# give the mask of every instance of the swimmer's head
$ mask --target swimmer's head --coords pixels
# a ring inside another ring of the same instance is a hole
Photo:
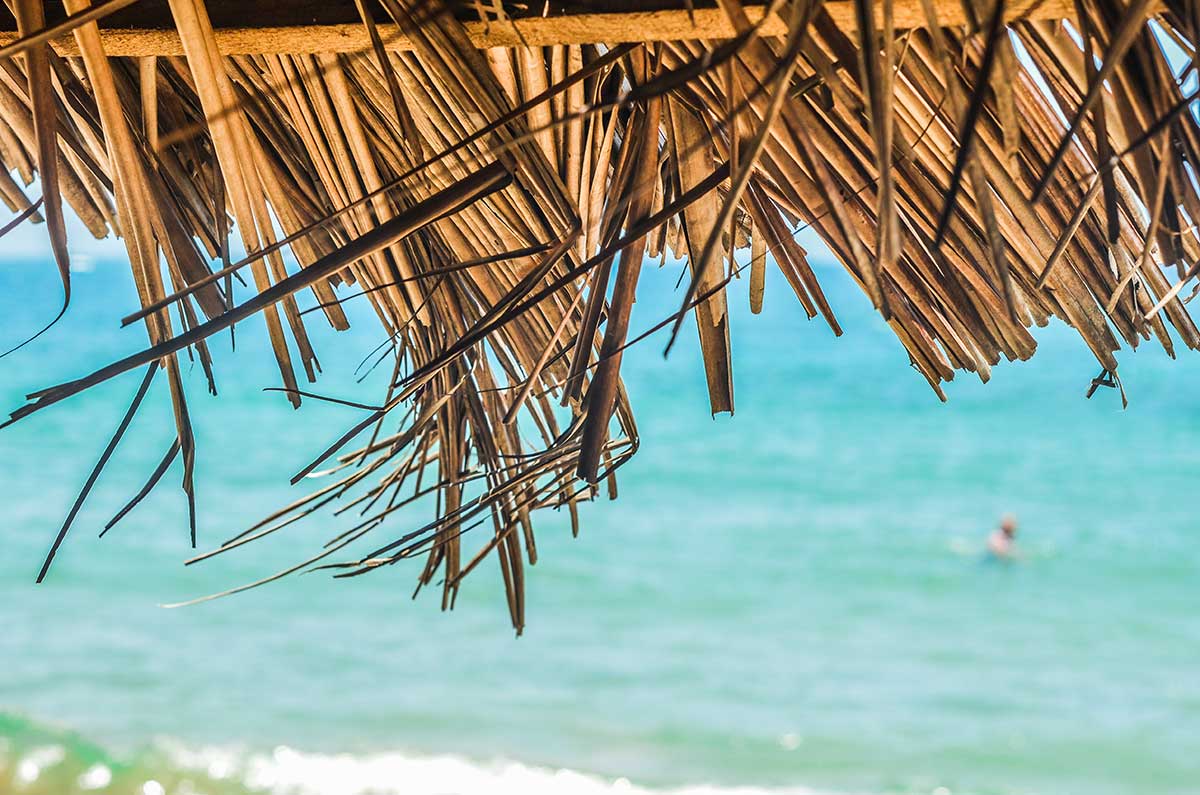
[[[1000,529],[1007,537],[1011,538],[1016,535],[1017,525],[1016,517],[1012,514],[1005,514],[1000,521]]]

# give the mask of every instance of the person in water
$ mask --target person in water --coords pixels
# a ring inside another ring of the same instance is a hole
[[[995,558],[1005,560],[1012,559],[1016,556],[1015,539],[1017,528],[1017,523],[1015,517],[1009,513],[1002,517],[998,527],[989,535],[987,542],[987,548],[990,555]]]

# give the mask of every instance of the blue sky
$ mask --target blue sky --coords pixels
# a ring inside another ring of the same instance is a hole
[[[86,269],[96,260],[102,258],[124,258],[125,254],[122,242],[111,234],[104,240],[96,240],[68,206],[65,210],[73,268]],[[10,257],[24,259],[48,256],[50,251],[45,223],[34,224],[26,222],[10,232],[0,242],[0,252],[6,258]],[[25,192],[32,200],[41,193],[36,182]],[[12,216],[6,208],[0,206],[1,217],[6,220]]]

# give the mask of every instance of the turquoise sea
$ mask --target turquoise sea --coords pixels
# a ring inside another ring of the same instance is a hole
[[[585,506],[578,540],[558,513],[539,517],[539,564],[529,572],[526,635],[513,637],[495,564],[480,568],[447,615],[433,592],[410,601],[418,563],[343,582],[309,573],[229,599],[171,611],[157,606],[252,580],[307,555],[338,526],[321,519],[192,568],[178,469],[104,540],[96,534],[151,473],[173,435],[163,382],[114,458],[41,587],[32,582],[60,522],[138,384],[133,373],[0,433],[0,793],[388,795],[450,793],[845,793],[1157,795],[1200,792],[1200,553],[1195,500],[1200,442],[1200,359],[1186,350],[1175,363],[1150,345],[1120,357],[1131,406],[1124,412],[1114,389],[1082,397],[1098,366],[1068,328],[1038,329],[1041,350],[1033,362],[1000,365],[988,386],[963,373],[941,405],[847,276],[830,264],[818,269],[846,335],[805,320],[786,284],[772,272],[763,317],[748,315],[744,280],[732,286],[737,416],[710,418],[692,328],[665,362],[659,335],[625,357],[644,447],[622,472],[620,500]],[[217,342],[219,399],[208,398],[198,366],[187,376],[199,444],[200,547],[208,549],[302,492],[286,480],[357,417],[354,409],[308,401],[297,414],[279,394],[259,323],[239,326],[237,353]],[[0,409],[20,406],[25,392],[82,374],[145,343],[143,331],[115,327],[135,301],[121,260],[83,261],[68,318],[40,340],[0,363]],[[14,343],[52,317],[60,297],[54,267],[43,259],[0,257],[0,348]],[[316,333],[326,394],[369,400],[381,393],[381,372],[357,387],[353,370],[380,339],[362,305],[351,333]],[[644,329],[675,307],[678,265],[646,270],[633,328]],[[1000,514],[1018,515],[1023,560],[1011,566],[983,562],[983,541]]]

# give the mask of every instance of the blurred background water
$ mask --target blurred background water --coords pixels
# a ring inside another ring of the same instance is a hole
[[[431,793],[505,791],[580,793],[611,791],[914,793],[1187,793],[1200,786],[1200,566],[1193,501],[1200,441],[1195,353],[1173,363],[1156,347],[1120,354],[1129,410],[1113,389],[1082,397],[1099,367],[1068,328],[1041,328],[1035,361],[998,366],[989,385],[962,373],[941,405],[857,288],[834,265],[818,269],[846,335],[805,320],[786,283],[771,272],[763,317],[748,316],[744,280],[731,287],[737,416],[710,418],[693,325],[665,362],[660,334],[626,355],[624,370],[639,423],[643,450],[620,474],[621,499],[583,506],[580,539],[558,513],[538,516],[539,564],[529,572],[526,636],[514,640],[495,563],[469,577],[454,613],[441,614],[436,593],[410,601],[418,563],[338,583],[321,574],[300,575],[233,598],[175,611],[156,606],[242,583],[305,557],[342,525],[320,519],[196,566],[182,567],[190,552],[177,462],[157,491],[101,541],[96,533],[149,476],[174,434],[162,380],[80,515],[44,585],[32,582],[66,511],[138,385],[130,373],[0,433],[0,793]],[[186,375],[197,433],[200,547],[211,547],[303,492],[286,480],[358,417],[353,409],[310,401],[294,413],[280,394],[260,391],[278,379],[258,320],[239,327],[237,353],[215,341],[220,399],[208,398],[199,366]],[[0,363],[0,407],[15,409],[28,391],[74,377],[145,344],[143,330],[115,328],[134,300],[126,264],[103,257],[81,263],[70,313],[52,332]],[[8,258],[0,268],[3,348],[41,327],[58,305],[57,275],[46,259]],[[371,402],[381,394],[383,371],[356,387],[354,367],[381,339],[362,305],[351,333],[314,333],[325,372],[318,391]],[[677,307],[679,265],[646,270],[632,328],[644,329]],[[1004,511],[1019,515],[1024,561],[1010,566],[983,563],[983,538]],[[420,525],[424,513],[403,513],[392,527]]]

